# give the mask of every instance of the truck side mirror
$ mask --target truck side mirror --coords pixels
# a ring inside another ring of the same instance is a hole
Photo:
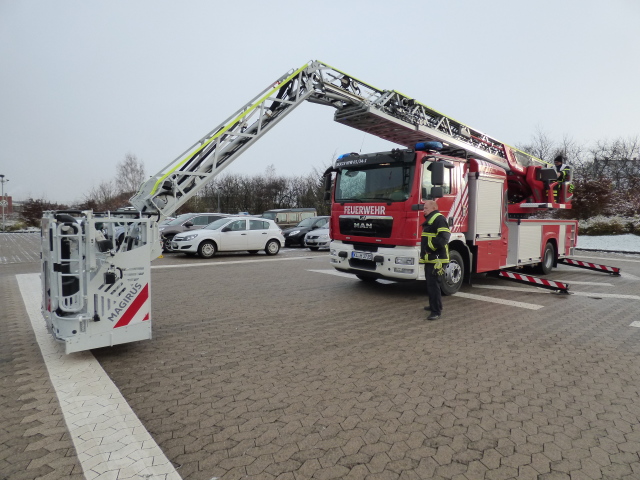
[[[429,168],[431,172],[431,184],[438,186],[444,184],[444,174],[445,166],[444,162],[433,162]],[[443,195],[441,193],[440,197]],[[433,188],[432,191],[433,193]]]
[[[331,190],[332,182],[331,173],[326,173],[323,178],[324,186],[324,192],[323,199],[325,204],[330,204],[331,198]]]
[[[329,192],[331,189],[331,175],[330,173],[324,176],[324,188],[325,192]]]
[[[431,188],[431,198],[434,199],[443,197],[443,188],[440,186],[435,186]]]

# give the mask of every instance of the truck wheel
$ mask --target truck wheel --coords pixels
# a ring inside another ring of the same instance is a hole
[[[212,241],[206,240],[201,243],[198,248],[198,253],[200,257],[205,258],[210,258],[214,256],[217,250],[215,245]]]
[[[452,250],[449,252],[450,260],[444,269],[445,271],[441,288],[443,295],[452,295],[459,291],[464,279],[464,262],[461,255],[456,250]]]
[[[268,255],[276,255],[279,251],[280,247],[280,243],[276,240],[272,239],[267,242],[267,243],[265,247],[265,253]]]
[[[555,260],[555,248],[551,242],[547,242],[543,253],[542,260],[539,266],[538,271],[545,275],[549,274],[553,269],[554,264]]]

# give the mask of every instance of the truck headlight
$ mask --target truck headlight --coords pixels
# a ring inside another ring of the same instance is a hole
[[[414,265],[414,258],[412,257],[396,257],[395,260],[395,264],[400,265]]]

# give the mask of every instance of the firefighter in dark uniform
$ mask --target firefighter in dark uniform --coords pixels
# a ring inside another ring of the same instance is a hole
[[[424,213],[425,221],[422,225],[423,229],[421,240],[421,254],[420,263],[425,263],[425,274],[430,305],[423,308],[431,313],[426,320],[436,320],[440,318],[442,311],[441,286],[444,274],[444,269],[449,261],[449,255],[448,244],[450,236],[450,231],[446,218],[439,212],[437,203],[433,200],[427,200],[424,205]]]
[[[557,201],[558,194],[562,184],[570,181],[570,169],[569,165],[565,164],[565,158],[563,154],[558,154],[554,159],[554,164],[556,172],[558,184],[554,188],[554,197]],[[573,184],[569,184],[568,191],[569,194],[573,193],[574,188]]]

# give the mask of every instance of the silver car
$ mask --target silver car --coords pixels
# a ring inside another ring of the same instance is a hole
[[[305,235],[304,240],[304,246],[309,248],[310,250],[315,251],[322,249],[329,249],[331,240],[330,235],[328,222],[325,227],[312,230]]]
[[[172,239],[171,246],[172,251],[193,255],[197,254],[203,258],[212,258],[216,252],[235,251],[247,251],[252,254],[256,254],[263,249],[267,255],[276,255],[284,243],[284,238],[279,227],[274,221],[261,218],[242,216],[232,216],[219,219],[201,229],[188,231],[176,234]]]

